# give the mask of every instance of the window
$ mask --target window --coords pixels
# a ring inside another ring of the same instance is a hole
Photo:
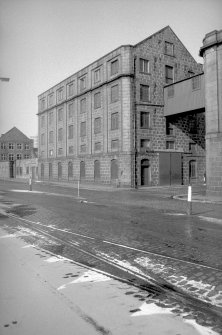
[[[94,134],[100,133],[101,131],[101,117],[97,117],[99,118],[95,118],[94,123]]]
[[[84,121],[85,122],[81,122],[80,127],[80,135],[81,137],[86,136],[86,122]]]
[[[94,161],[94,179],[100,179],[100,162],[101,161],[98,160]]]
[[[146,129],[150,128],[150,113],[148,112],[140,112],[140,128]]]
[[[6,160],[6,154],[1,154],[1,160],[4,160],[2,161]]]
[[[174,96],[174,85],[171,85],[167,87],[167,93],[169,98]]]
[[[41,178],[44,178],[44,165],[42,162],[40,169],[40,174]]]
[[[24,157],[24,159],[29,159],[30,157],[30,155],[29,154],[25,154]],[[44,151],[42,151],[42,156],[44,156]]]
[[[43,134],[45,133],[41,134],[41,145],[45,145],[45,134]]]
[[[174,134],[174,130],[172,125],[167,119],[166,121],[166,135],[171,136],[175,135]]]
[[[62,155],[63,153],[63,148],[58,148],[58,155]]]
[[[63,88],[60,88],[57,92],[57,101],[61,101],[63,98]]]
[[[44,114],[41,118],[41,127],[44,127],[45,125],[45,118]]]
[[[150,100],[150,87],[147,85],[140,85],[140,100],[143,102],[149,102]]]
[[[50,94],[48,97],[48,103],[50,107],[53,103],[53,96],[54,98],[53,94]]]
[[[200,76],[196,76],[192,78],[192,89],[195,90],[202,88],[201,87],[201,85]]]
[[[14,159],[14,155],[13,154],[9,154],[9,161],[13,161]]]
[[[49,142],[50,144],[53,143],[53,134],[54,136],[53,131],[50,131],[49,134]]]
[[[173,43],[172,43],[165,41],[165,54],[167,55],[174,56],[174,47]]]
[[[26,173],[28,176],[29,172],[29,167],[26,167]]]
[[[80,146],[80,152],[82,153],[86,153],[86,145],[84,144]]]
[[[1,149],[6,149],[6,144],[5,143],[1,143]]]
[[[85,178],[85,163],[86,162],[82,161],[80,163],[80,179]]]
[[[145,73],[149,73],[149,61],[144,59],[141,59],[140,57],[139,64],[140,68],[140,72]]]
[[[197,134],[198,130],[197,127],[198,129],[198,120],[196,115],[194,114],[195,115],[190,115],[188,120],[189,124],[189,132],[192,134]]]
[[[190,144],[189,142],[189,152],[191,152],[193,154],[197,153],[196,152],[197,147],[196,143],[191,142]]]
[[[49,151],[49,157],[52,157],[53,155],[53,150],[51,148]]]
[[[101,93],[99,92],[95,94],[94,97],[94,108],[96,109],[101,107]]]
[[[41,110],[45,109],[45,99],[42,99],[40,103]]]
[[[173,83],[174,80],[173,75],[173,67],[166,65],[165,68],[165,80],[166,84],[170,84]]]
[[[58,141],[62,141],[63,139],[63,128],[59,128],[58,131]]]
[[[101,142],[95,142],[94,147],[95,151],[101,151]]]
[[[17,154],[16,157],[17,160],[21,160],[22,159],[22,155],[21,154]]]
[[[73,146],[69,146],[68,151],[69,154],[73,154],[74,152],[74,147]]]
[[[80,89],[81,91],[85,89],[86,89],[86,76],[85,76],[81,78],[80,79]]]
[[[69,84],[68,85],[68,95],[69,97],[73,95],[74,93],[74,83],[73,82]]]
[[[73,132],[74,128],[73,125],[70,125],[68,128],[68,139],[73,139]]]
[[[118,129],[118,125],[119,127],[118,122],[118,112],[116,113],[112,113],[111,116],[111,130],[115,130]]]
[[[53,121],[53,112],[50,112],[49,115],[49,125],[51,125]]]
[[[29,144],[25,144],[25,150],[29,150],[30,148]]]
[[[101,78],[101,71],[102,70],[98,69],[94,71],[94,83],[100,82]]]
[[[189,177],[192,178],[196,178],[197,176],[197,162],[195,160],[191,160],[189,163]]]
[[[9,149],[12,150],[14,149],[14,143],[9,143]]]
[[[68,105],[68,116],[69,120],[73,120],[74,112],[74,104],[72,103]]]
[[[166,141],[166,149],[169,149],[174,150],[175,148],[175,142],[173,141]]]
[[[20,150],[22,149],[22,144],[21,143],[17,143],[17,149]]]
[[[141,149],[144,149],[145,150],[150,148],[150,140],[148,139],[141,139],[140,141],[140,145]]]
[[[119,100],[119,86],[117,85],[113,86],[111,88],[111,103],[115,102]]]
[[[112,76],[118,73],[119,69],[119,63],[118,59],[111,62],[111,76]]]
[[[86,98],[82,99],[80,101],[80,113],[85,113],[86,111]]]
[[[62,121],[63,119],[63,109],[62,108],[58,110],[58,121]]]
[[[113,140],[111,142],[111,150],[118,150],[119,148],[119,140],[117,139]]]

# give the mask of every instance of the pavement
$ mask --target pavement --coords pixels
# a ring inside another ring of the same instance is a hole
[[[176,334],[185,335],[216,335],[220,333],[214,331],[208,326],[202,326],[193,319],[187,317],[187,312],[179,316],[176,303],[168,304],[168,308],[162,308],[161,303],[147,297],[147,293],[131,287],[127,284],[116,280],[105,273],[95,271],[91,268],[86,268],[66,258],[57,256],[41,248],[27,244],[13,234],[8,234],[0,228],[0,264],[1,268],[0,287],[0,334],[5,335],[47,335],[51,334],[56,335],[64,334],[69,335],[92,335],[96,334],[109,335],[113,334],[118,335],[143,335],[147,334],[158,335]]]

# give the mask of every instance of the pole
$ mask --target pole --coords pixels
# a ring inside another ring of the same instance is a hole
[[[187,215],[191,215],[192,213],[192,188],[190,184],[188,187],[188,191],[187,206]]]

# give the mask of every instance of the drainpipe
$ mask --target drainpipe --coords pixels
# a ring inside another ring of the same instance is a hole
[[[134,180],[133,186],[136,190],[138,188],[137,169],[137,121],[136,102],[136,62],[137,58],[138,57],[134,56],[133,73],[134,74],[133,79],[133,117],[134,115],[133,122],[133,132],[134,130],[133,141],[134,159],[133,167],[134,173],[134,177],[133,182]]]

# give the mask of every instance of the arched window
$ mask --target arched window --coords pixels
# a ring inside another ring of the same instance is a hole
[[[73,164],[74,163],[70,162],[68,164],[68,178],[73,178]]]
[[[44,165],[45,164],[41,163],[41,179],[45,178],[44,177]]]
[[[100,161],[99,160],[95,160],[94,163],[94,177],[95,181],[96,179],[100,179]]]
[[[116,159],[112,159],[114,160],[111,160],[111,179],[118,179],[118,163]]]
[[[85,163],[86,162],[82,161],[80,163],[80,179],[86,178],[85,177]]]
[[[58,179],[62,178],[62,164],[60,161],[58,164]]]

